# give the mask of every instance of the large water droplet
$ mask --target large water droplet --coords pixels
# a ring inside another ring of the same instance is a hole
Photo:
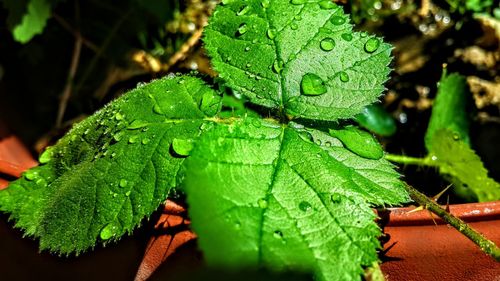
[[[272,67],[275,72],[279,74],[279,72],[280,74],[284,65],[283,61],[279,60],[275,60],[275,62],[274,62]]]
[[[283,234],[280,230],[276,230],[275,232],[274,230],[273,237],[274,237],[278,239],[282,239],[283,238]]]
[[[341,195],[337,193],[333,193],[331,196],[331,199],[332,203],[337,204],[341,202],[342,198],[342,196]]]
[[[111,238],[116,235],[117,229],[118,231],[118,226],[112,223],[110,223],[101,230],[100,234],[100,238],[103,240],[107,240]]]
[[[321,95],[327,92],[327,88],[324,82],[318,75],[311,73],[307,73],[302,77],[301,84],[301,90],[303,95],[309,95],[313,96],[317,95]]]
[[[301,5],[307,3],[307,0],[291,0],[290,3],[296,5]]]
[[[172,142],[172,148],[175,153],[181,156],[189,156],[190,153],[193,148],[193,141],[190,139],[180,139],[174,138]]]
[[[240,36],[244,34],[248,31],[248,27],[246,23],[242,23],[238,28],[237,32]]]
[[[51,148],[47,148],[39,157],[39,161],[42,165],[43,164],[50,162],[52,159],[53,154],[53,150]]]
[[[306,201],[303,201],[299,203],[299,209],[304,212],[310,211],[312,208],[312,207],[310,203]]]
[[[275,38],[276,34],[276,30],[274,29],[268,29],[266,35],[267,33],[267,37],[272,40],[273,39]]]
[[[344,33],[340,36],[346,41],[351,41],[353,39],[353,35],[350,33]]]
[[[368,53],[372,53],[376,51],[379,48],[380,44],[380,40],[379,40],[376,38],[371,38],[367,40],[364,46],[364,50]]]
[[[250,10],[250,6],[243,6],[237,13],[238,16],[240,16],[244,15]]]
[[[375,160],[380,159],[383,155],[383,150],[379,143],[375,139],[371,134],[356,127],[352,126],[347,126],[343,128],[334,130],[332,129],[329,130],[330,135],[340,140],[343,144],[345,148],[358,155],[362,157]]]
[[[119,185],[122,189],[123,188],[127,187],[128,183],[129,182],[125,179],[121,179],[119,183]]]
[[[340,81],[344,82],[348,82],[350,79],[349,75],[346,72],[342,71],[341,73],[340,71],[339,78],[340,76]]]
[[[137,119],[133,121],[128,125],[127,129],[132,130],[139,129],[145,127],[149,124],[148,122],[141,120],[137,120]]]
[[[297,30],[299,27],[299,25],[297,23],[293,22],[290,24],[290,28],[293,30]]]
[[[346,21],[347,20],[343,17],[339,16],[333,16],[330,21],[332,24],[337,25],[341,25],[345,23]]]
[[[321,8],[324,9],[333,9],[337,7],[337,5],[332,2],[330,1],[332,0],[323,0],[325,1],[321,1],[318,3]]]
[[[268,206],[268,201],[266,199],[262,198],[257,201],[259,202],[257,202],[259,207],[263,209],[267,208]]]
[[[334,39],[330,38],[325,38],[320,42],[320,46],[323,51],[330,51],[335,47],[335,43]]]
[[[24,173],[24,177],[29,181],[31,181],[35,180],[38,176],[38,172],[32,171],[33,170],[29,170]]]

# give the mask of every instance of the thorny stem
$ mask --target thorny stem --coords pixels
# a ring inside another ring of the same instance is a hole
[[[408,165],[429,166],[435,167],[439,165],[438,164],[435,160],[433,160],[432,156],[428,156],[424,158],[420,158],[402,155],[386,154],[385,157],[388,160],[392,162]]]
[[[500,248],[493,242],[485,237],[480,233],[476,231],[463,221],[449,213],[439,205],[425,195],[418,191],[414,188],[410,186],[405,184],[405,187],[408,192],[413,200],[422,206],[426,209],[437,215],[444,221],[452,226],[480,247],[481,250],[492,257],[497,261],[500,261]]]

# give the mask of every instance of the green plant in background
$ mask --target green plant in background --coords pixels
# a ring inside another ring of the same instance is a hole
[[[365,33],[353,32],[349,19],[338,6],[329,1],[254,0],[250,1],[226,1],[218,7],[205,31],[205,44],[214,66],[227,86],[248,98],[249,103],[267,108],[273,118],[235,117],[221,118],[221,94],[193,76],[170,76],[139,87],[118,99],[77,125],[53,147],[49,147],[39,158],[41,165],[28,171],[0,194],[0,209],[8,214],[26,234],[40,239],[40,247],[61,254],[81,253],[99,242],[107,243],[129,233],[157,208],[174,189],[186,192],[193,228],[199,236],[199,243],[209,264],[228,267],[269,267],[276,270],[313,271],[319,280],[359,279],[364,268],[377,262],[380,231],[371,207],[399,204],[410,200],[398,175],[383,157],[383,151],[371,135],[354,127],[337,125],[330,131],[302,125],[337,121],[352,117],[377,99],[389,72],[390,45]],[[238,102],[230,102],[229,107],[238,107]]]
[[[469,119],[467,109],[468,100],[471,96],[464,77],[455,73],[447,75],[445,70],[439,83],[438,92],[433,107],[431,117],[425,138],[425,145],[429,154],[424,158],[414,158],[406,156],[387,155],[386,159],[401,163],[435,167],[454,184],[454,191],[460,196],[469,201],[479,200],[480,202],[500,200],[500,184],[490,178],[480,159],[470,147],[469,132]]]
[[[450,6],[450,10],[453,12],[457,11],[462,14],[469,12],[479,13],[490,12],[492,8],[497,8],[499,7],[494,7],[494,0],[446,0],[446,1]]]

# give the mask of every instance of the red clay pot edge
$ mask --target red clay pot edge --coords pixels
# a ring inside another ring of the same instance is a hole
[[[500,219],[500,200],[491,202],[477,203],[457,204],[449,206],[450,213],[462,219],[467,222],[479,221],[498,220]],[[415,207],[408,207],[406,208],[388,208],[389,213],[388,224],[385,226],[399,226],[422,225],[447,224],[435,215],[426,210],[411,212]]]

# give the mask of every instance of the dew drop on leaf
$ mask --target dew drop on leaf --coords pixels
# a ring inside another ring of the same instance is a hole
[[[189,139],[180,139],[174,138],[172,142],[172,148],[175,153],[181,156],[189,156],[189,154],[193,148],[193,141]]]
[[[367,40],[364,46],[364,50],[368,53],[372,53],[376,51],[379,47],[380,45],[380,41],[376,38],[371,38]]]
[[[282,239],[283,238],[283,234],[280,230],[276,230],[273,234],[274,237],[278,239]]]
[[[263,209],[267,208],[268,206],[268,201],[266,199],[262,198],[257,201],[259,202],[257,202],[259,207]]]
[[[142,144],[146,145],[147,144],[151,141],[150,140],[149,138],[146,138],[142,139]]]
[[[332,203],[336,204],[340,203],[342,199],[341,195],[337,193],[333,193],[331,196],[331,199]]]
[[[290,24],[290,28],[293,30],[297,30],[299,26],[298,25],[297,23],[293,22]]]
[[[346,41],[351,41],[353,38],[352,34],[350,33],[344,33],[340,36]]]
[[[291,0],[290,3],[296,5],[301,5],[306,3],[308,1],[306,0]]]
[[[131,144],[136,143],[138,141],[139,137],[140,136],[135,135],[130,137],[128,142]]]
[[[103,240],[107,240],[111,238],[116,235],[117,226],[114,224],[110,223],[101,230],[100,234],[100,238]]]
[[[334,39],[327,37],[329,38],[325,38],[320,42],[320,46],[323,51],[331,51],[335,47],[335,43]]]
[[[332,24],[337,25],[341,25],[345,23],[346,21],[347,20],[343,17],[339,16],[333,16],[330,21]]]
[[[43,164],[50,162],[52,158],[52,155],[53,151],[49,148],[50,149],[46,149],[39,157],[39,161],[42,165]]]
[[[321,8],[324,9],[333,9],[338,6],[332,2],[330,1],[332,0],[323,0],[318,3]]]
[[[125,179],[121,179],[119,183],[119,185],[122,189],[123,188],[127,187],[128,183],[129,182]]]
[[[279,60],[275,60],[275,62],[274,62],[272,67],[274,72],[279,73],[277,74],[281,73],[282,67],[283,69],[284,64],[283,62]]]
[[[246,52],[250,51],[250,47],[246,46],[248,47],[245,47],[244,51]]]
[[[264,8],[268,8],[270,4],[270,1],[268,0],[262,0],[261,3],[262,7]]]
[[[310,211],[312,208],[312,207],[310,203],[306,201],[303,201],[299,203],[299,209],[304,212]]]
[[[243,6],[237,13],[238,16],[240,16],[244,15],[250,10],[250,6]]]
[[[301,91],[303,95],[309,95],[313,96],[317,95],[321,95],[327,92],[327,88],[324,82],[318,75],[311,73],[307,73],[302,77],[301,84]]]
[[[238,35],[240,35],[240,36],[244,34],[248,31],[248,27],[246,23],[242,23],[238,28]]]
[[[164,115],[164,114],[161,108],[158,104],[155,104],[153,107],[153,112],[160,115]]]
[[[266,33],[268,38],[272,40],[273,39],[275,38],[276,34],[276,30],[274,29],[268,29]]]
[[[349,76],[346,72],[342,71],[341,73],[340,71],[339,78],[340,76],[340,81],[344,82],[348,82],[350,80]]]
[[[137,120],[132,121],[128,126],[127,129],[132,130],[139,129],[147,126],[148,124],[148,122],[135,119]]]
[[[31,170],[29,170],[24,173],[24,177],[29,181],[32,181],[38,178],[38,172],[35,172]]]
[[[127,191],[125,194],[125,196],[129,197],[131,193],[131,191]]]
[[[123,120],[123,115],[118,112],[118,114],[117,112],[114,116],[117,121]]]

